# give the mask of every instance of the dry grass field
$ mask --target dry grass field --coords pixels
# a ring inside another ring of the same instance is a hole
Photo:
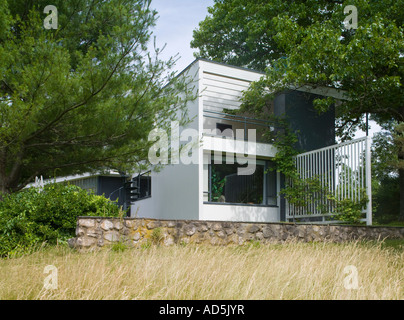
[[[322,243],[291,243],[267,245],[254,244],[241,247],[213,247],[188,245],[184,246],[160,247],[153,246],[141,249],[107,250],[90,253],[79,253],[64,246],[42,249],[28,255],[0,260],[0,299],[180,299],[358,299],[404,299],[404,247],[394,248],[387,247],[380,243],[361,243],[353,242],[344,244]],[[53,289],[44,287],[45,279],[53,273],[43,273],[49,264],[56,267],[52,283],[57,287]],[[354,278],[357,270],[357,286]]]

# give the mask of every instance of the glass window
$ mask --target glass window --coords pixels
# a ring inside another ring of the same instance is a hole
[[[273,166],[273,163],[269,161],[261,161],[257,160],[256,169],[254,173],[250,175],[238,175],[237,170],[241,166],[237,163],[233,164],[216,164],[212,161],[209,167],[209,201],[212,202],[242,204],[277,205],[276,178],[276,171],[270,170]]]
[[[228,124],[220,123],[216,123],[216,134],[220,136],[234,137],[233,136],[232,125]]]
[[[87,177],[85,178],[78,179],[76,180],[68,181],[69,184],[75,185],[85,190],[92,192],[96,194],[97,193],[98,177]]]
[[[277,173],[275,169],[275,163],[271,161],[266,161],[266,171],[264,179],[265,177],[266,188],[265,192],[266,192],[267,205],[272,205],[276,206],[277,204]]]

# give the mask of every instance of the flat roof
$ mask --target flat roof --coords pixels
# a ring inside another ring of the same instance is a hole
[[[291,87],[288,89],[298,91],[311,93],[324,96],[328,96],[333,97],[337,99],[345,100],[347,99],[344,95],[345,90],[341,90],[331,87],[319,86],[307,84],[295,88]],[[241,70],[255,73],[265,75],[265,72],[255,70],[250,68],[237,66],[204,58],[197,58],[193,61],[185,68],[178,74],[178,76],[182,74],[187,70],[194,64],[199,61],[202,61],[223,66]]]

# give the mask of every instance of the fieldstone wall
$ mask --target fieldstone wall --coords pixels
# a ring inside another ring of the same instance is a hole
[[[329,241],[340,242],[358,239],[367,239],[404,238],[404,227],[376,227],[301,224],[285,223],[253,223],[218,221],[172,220],[161,220],[138,218],[122,218],[79,217],[77,221],[76,238],[69,239],[69,246],[81,249],[94,249],[118,242],[122,242],[129,246],[138,246],[149,243],[160,243],[167,246],[175,244],[190,243],[217,245],[241,245],[250,241],[258,241],[264,243],[284,241],[294,239],[301,241]]]

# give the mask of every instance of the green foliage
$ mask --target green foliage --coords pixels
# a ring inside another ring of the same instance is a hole
[[[404,121],[395,125],[394,130],[392,135],[393,137],[394,144],[397,149],[398,157],[395,167],[396,168],[400,170],[404,170]]]
[[[365,190],[361,190],[360,200],[355,201],[349,197],[347,198],[338,199],[338,195],[334,195],[330,194],[327,195],[327,200],[331,202],[334,206],[337,214],[334,217],[335,219],[353,224],[359,224],[363,216],[363,210],[368,202],[368,198]]]
[[[398,169],[401,177],[400,198],[404,204],[404,126],[404,93],[403,89],[404,69],[403,49],[404,45],[404,29],[403,0],[348,0],[344,1],[268,0],[217,0],[209,10],[210,15],[205,18],[194,32],[192,46],[199,49],[198,56],[245,67],[249,67],[266,72],[262,79],[253,83],[243,96],[243,104],[244,112],[250,112],[260,119],[267,119],[270,108],[270,102],[278,92],[287,89],[304,87],[315,89],[319,87],[336,89],[341,99],[330,97],[320,97],[313,102],[318,112],[326,112],[334,103],[336,111],[336,134],[344,140],[353,137],[357,129],[365,129],[365,114],[369,114],[372,119],[389,130],[388,144],[380,144],[381,148],[389,147],[389,151],[380,153],[374,170],[379,180],[388,172]],[[344,21],[347,17],[343,9],[349,5],[354,5],[358,11],[358,22],[357,29],[348,29],[344,27]],[[401,205],[400,218],[404,220],[404,205]],[[395,126],[389,125],[395,121]]]
[[[321,184],[317,177],[303,179],[297,178],[293,178],[289,176],[288,182],[285,188],[281,192],[284,196],[288,203],[296,207],[305,207],[316,201],[316,199],[320,198],[324,196],[325,188],[322,188]]]
[[[375,217],[375,222],[384,224],[399,220],[400,204],[400,184],[398,172],[402,164],[400,164],[403,160],[399,159],[398,155],[402,145],[400,137],[400,126],[393,123],[388,126],[384,126],[384,130],[373,135],[372,144],[372,196],[373,210]]]
[[[251,240],[246,243],[249,248],[252,248],[257,249],[262,247],[260,246],[262,246],[260,241],[258,240]]]
[[[128,249],[128,246],[124,243],[120,241],[115,243],[111,246],[111,250],[115,252],[122,252]]]
[[[152,243],[148,238],[147,240],[142,242],[141,245],[141,249],[146,250],[151,248],[152,247]]]
[[[372,176],[379,182],[387,177],[397,176],[399,164],[398,157],[398,153],[399,149],[397,144],[394,143],[394,128],[395,124],[392,123],[387,126],[384,126],[383,130],[374,134],[372,140]]]
[[[155,228],[154,228],[151,234],[150,239],[152,243],[153,244],[159,246],[163,240],[164,238],[164,236],[161,228],[159,227]]]
[[[150,7],[151,0],[55,0],[50,3],[58,9],[58,30],[46,30],[43,24],[47,15],[43,13],[45,6],[51,4],[46,0],[0,0],[0,192],[14,192],[20,190],[37,176],[52,177],[56,168],[61,176],[92,171],[101,171],[107,168],[128,172],[147,165],[149,147],[155,141],[148,141],[148,133],[157,126],[167,131],[170,126],[169,120],[179,119],[181,125],[188,121],[185,106],[195,95],[186,77],[180,77],[172,70],[176,59],[161,60],[158,47],[154,52],[148,52],[151,30],[157,20],[157,12]]]
[[[387,176],[380,181],[380,185],[374,192],[372,200],[376,203],[376,207],[374,211],[375,219],[378,223],[383,223],[381,224],[389,223],[393,221],[398,221],[399,217],[400,199],[399,178],[394,176],[390,177]]]
[[[296,140],[296,135],[292,132],[284,125],[284,130],[278,134],[277,138],[273,142],[278,151],[274,159],[276,165],[276,169],[285,175],[285,186],[281,191],[281,193],[289,203],[295,207],[302,207],[314,206],[319,212],[328,213],[327,211],[330,206],[334,208],[335,213],[334,218],[338,220],[354,224],[359,223],[362,218],[363,208],[367,205],[368,199],[365,190],[361,190],[360,200],[355,200],[348,197],[338,197],[338,191],[335,193],[331,192],[329,186],[321,182],[318,176],[315,176],[303,179],[298,174],[295,162],[295,157],[298,153],[293,146]],[[355,174],[350,172],[352,176]],[[344,182],[346,179],[342,179]]]
[[[404,18],[402,14],[403,0],[394,1],[388,0],[307,1],[303,0],[217,0],[209,10],[210,14],[199,25],[199,29],[195,30],[192,46],[199,49],[198,56],[246,67],[251,67],[266,73],[262,80],[253,85],[246,95],[251,100],[250,107],[265,112],[265,103],[259,103],[257,108],[256,102],[286,88],[306,86],[314,88],[320,86],[341,90],[346,99],[341,100],[336,109],[338,120],[337,134],[346,138],[352,136],[356,128],[364,128],[363,115],[367,113],[380,124],[393,119],[399,122],[404,121],[403,100],[403,59],[402,50],[404,41],[403,28]],[[358,28],[349,30],[344,27],[344,8],[348,5],[355,5],[358,11]],[[318,99],[315,104],[319,110],[325,111],[335,99],[328,97]]]
[[[119,209],[117,205],[104,197],[91,194],[84,190],[76,186],[59,184],[46,184],[42,192],[34,188],[25,189],[17,193],[5,195],[0,203],[0,256],[4,256],[14,252],[28,250],[32,246],[45,241],[52,244],[59,242],[63,242],[74,236],[78,216],[119,216]]]
[[[199,23],[199,28],[194,31],[191,47],[198,48],[197,57],[202,57],[263,71],[273,61],[285,55],[285,50],[281,47],[276,38],[281,23],[276,17],[289,15],[294,17],[300,24],[307,25],[314,21],[318,21],[330,15],[329,11],[332,7],[329,1],[279,0],[216,0],[213,6],[208,8],[209,16]],[[292,35],[294,39],[298,35]]]
[[[212,201],[217,202],[218,202],[220,198],[223,194],[224,187],[226,182],[226,177],[225,177],[222,179],[221,179],[216,171],[214,166],[211,166],[212,170],[211,179],[211,183],[212,191],[211,197]]]

